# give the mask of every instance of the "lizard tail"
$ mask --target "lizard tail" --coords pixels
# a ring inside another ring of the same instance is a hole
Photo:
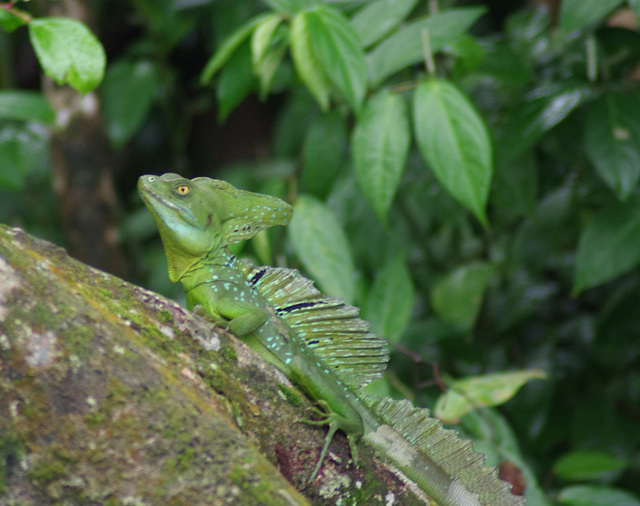
[[[498,478],[496,468],[485,465],[483,455],[474,451],[471,441],[460,438],[454,430],[445,429],[437,418],[432,417],[427,409],[415,408],[409,401],[361,395],[361,399],[382,423],[375,430],[365,434],[363,439],[369,444],[383,453],[394,462],[399,469],[415,482],[441,506],[518,506],[526,504],[524,497],[513,495],[508,484]]]
[[[358,309],[344,303],[343,299],[326,297],[313,286],[313,282],[292,269],[254,266],[248,262],[240,261],[239,265],[248,281],[272,306],[275,314],[294,330],[297,337],[321,359],[322,363],[351,388],[364,403],[360,415],[373,414],[377,421],[366,424],[363,440],[392,460],[398,468],[411,479],[441,506],[521,506],[525,498],[511,494],[508,484],[499,479],[495,468],[486,466],[482,455],[474,451],[471,442],[460,438],[455,431],[443,428],[440,421],[430,416],[429,410],[414,408],[410,402],[367,396],[361,393],[360,388],[376,377],[380,377],[388,359],[386,342],[369,332],[369,324],[358,317]],[[321,457],[320,463],[335,429],[331,431]]]

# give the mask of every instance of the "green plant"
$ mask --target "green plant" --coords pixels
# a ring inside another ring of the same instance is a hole
[[[395,347],[389,381],[377,388],[412,397],[420,405],[441,407],[447,398],[434,381],[472,400],[471,407],[502,403],[495,381],[510,393],[543,370],[548,379],[531,381],[499,411],[483,407],[461,417],[461,425],[489,452],[521,466],[530,504],[543,504],[554,498],[564,504],[604,504],[639,495],[638,324],[635,310],[639,287],[640,96],[636,70],[640,61],[640,34],[636,25],[614,25],[609,16],[619,8],[640,15],[638,0],[563,0],[557,19],[541,7],[512,7],[500,22],[484,7],[461,7],[462,2],[273,0],[202,3],[194,7],[138,0],[129,4],[114,2],[99,12],[123,14],[118,20],[136,19],[136,31],[111,59],[100,94],[112,144],[122,155],[119,182],[127,206],[122,229],[148,274],[143,283],[169,294],[158,244],[152,241],[153,226],[130,197],[137,174],[154,171],[221,177],[240,187],[292,198],[297,212],[285,242],[280,235],[258,237],[248,252],[264,263],[303,266],[328,293],[349,298]],[[31,132],[9,151],[0,140],[0,160],[24,159],[22,172],[0,171],[0,182],[21,200],[27,167],[46,172],[46,131],[38,124],[53,125],[53,115],[40,98],[31,96],[33,112],[14,118],[0,102],[1,126]],[[2,221],[21,219],[31,230],[54,237],[56,228],[30,208],[17,213],[2,212]],[[226,155],[228,144],[251,146],[254,154],[239,161]],[[214,115],[225,122],[226,139],[208,118]]]

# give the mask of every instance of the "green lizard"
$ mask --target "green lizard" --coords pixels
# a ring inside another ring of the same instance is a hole
[[[139,193],[155,219],[165,248],[170,280],[182,282],[190,309],[197,305],[216,322],[222,324],[285,374],[326,411],[325,419],[318,423],[328,424],[329,429],[311,480],[317,476],[335,431],[340,430],[347,435],[353,459],[357,464],[357,442],[362,440],[387,458],[441,506],[500,505],[522,505],[525,499],[511,494],[507,484],[499,480],[495,469],[484,465],[484,458],[473,450],[470,441],[460,439],[454,431],[446,429],[424,409],[414,408],[409,402],[368,396],[359,390],[371,380],[381,376],[389,356],[385,342],[368,331],[369,324],[358,317],[358,308],[346,305],[341,299],[325,297],[309,281],[293,269],[254,266],[231,255],[228,245],[248,239],[267,227],[288,224],[292,216],[292,206],[277,198],[238,190],[227,182],[206,178],[186,179],[176,174],[166,174],[160,177],[148,175],[139,178]]]

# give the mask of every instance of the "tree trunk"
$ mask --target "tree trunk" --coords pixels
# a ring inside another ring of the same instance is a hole
[[[51,78],[44,76],[43,81],[43,93],[56,112],[57,125],[52,131],[51,144],[54,190],[59,197],[61,221],[67,247],[74,258],[121,277],[128,277],[130,269],[121,243],[117,224],[118,204],[114,186],[114,157],[107,135],[106,128],[101,112],[100,96],[95,90],[84,95],[68,86],[57,86]],[[92,26],[95,12],[88,0],[65,0],[46,3],[49,15],[71,18]]]
[[[159,296],[71,259],[64,250],[15,229],[0,226],[0,504],[40,505],[57,504],[194,504],[277,505],[322,504],[424,504],[402,481],[374,461],[366,446],[361,448],[360,467],[352,466],[346,438],[337,435],[316,482],[306,485],[320,450],[327,429],[296,422],[313,416],[310,402],[280,373],[234,337],[200,317]]]

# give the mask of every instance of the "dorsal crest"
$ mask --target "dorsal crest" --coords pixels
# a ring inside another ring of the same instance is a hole
[[[238,265],[251,286],[272,306],[276,315],[280,318],[296,333],[297,337],[321,359],[324,365],[330,369],[346,384],[354,388],[361,388],[374,379],[379,378],[386,367],[389,355],[386,341],[369,332],[369,324],[358,317],[359,310],[355,307],[345,304],[342,299],[326,297],[313,286],[313,282],[300,274],[297,270],[284,268],[256,267],[245,261],[239,261]]]

